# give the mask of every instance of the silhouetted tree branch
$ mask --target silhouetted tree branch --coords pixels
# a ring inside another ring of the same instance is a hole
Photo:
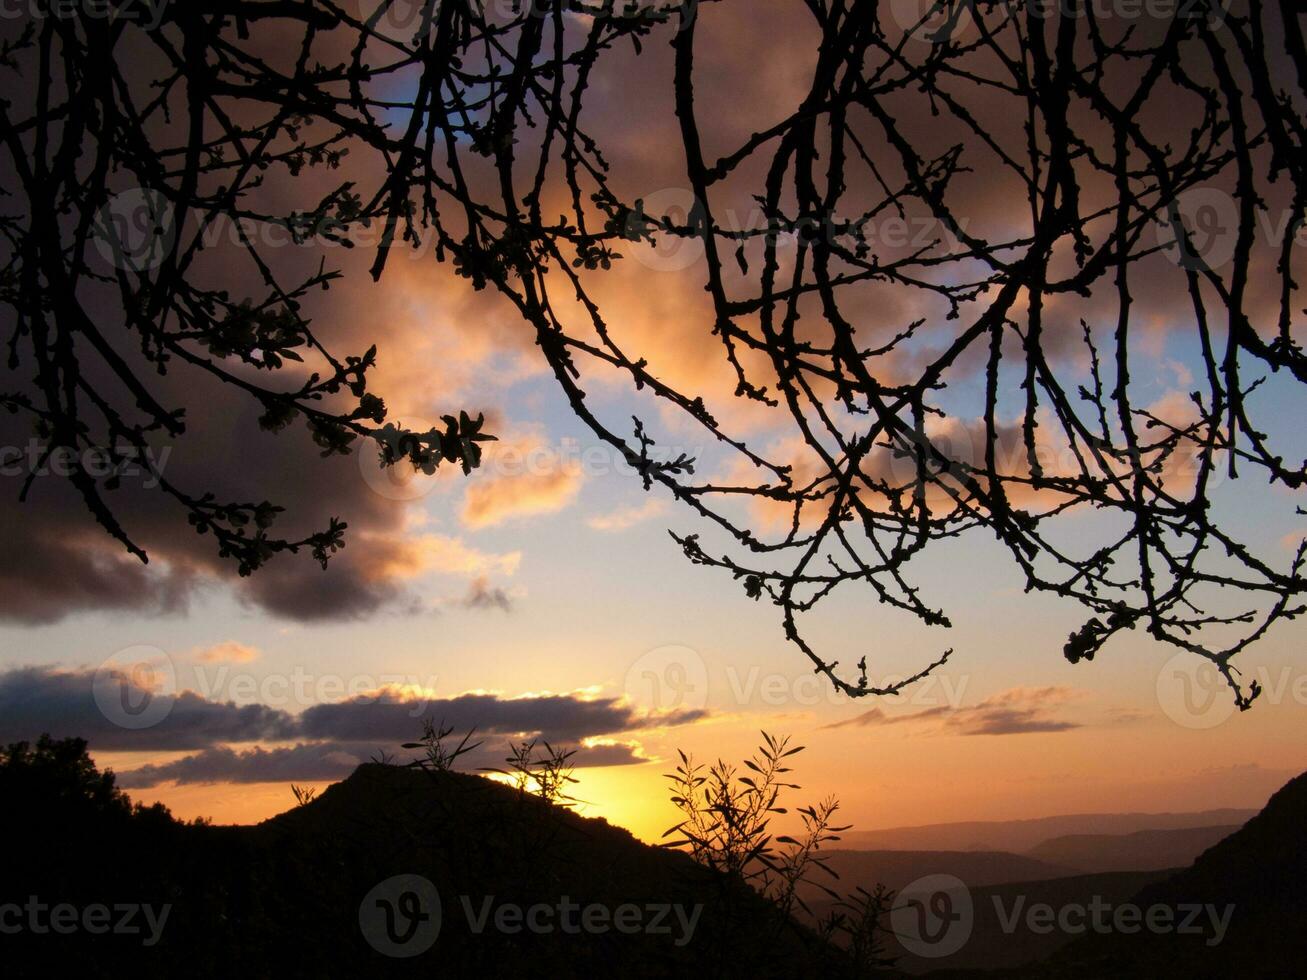
[[[1064,647],[1070,661],[1090,660],[1118,632],[1136,628],[1215,664],[1245,709],[1260,689],[1241,683],[1233,658],[1278,622],[1303,612],[1305,546],[1284,563],[1244,540],[1212,504],[1217,481],[1257,477],[1297,495],[1307,474],[1267,430],[1265,390],[1300,407],[1307,363],[1300,345],[1293,244],[1307,206],[1303,120],[1307,63],[1299,14],[1288,2],[1181,5],[1171,17],[1122,22],[1076,0],[1055,4],[941,1],[904,25],[878,0],[795,0],[789,13],[816,39],[800,104],[777,111],[778,121],[720,153],[721,120],[704,113],[699,67],[715,56],[701,26],[729,3],[379,0],[361,10],[333,2],[192,2],[169,5],[160,26],[45,19],[3,53],[33,96],[4,106],[0,129],[26,215],[3,219],[12,250],[3,297],[19,314],[9,356],[36,371],[37,394],[6,396],[11,409],[32,413],[56,446],[94,438],[84,420],[93,412],[109,443],[180,433],[181,415],[158,404],[81,294],[116,289],[126,328],[152,366],[182,361],[261,398],[272,426],[303,414],[327,453],[378,436],[382,410],[363,383],[375,353],[337,361],[295,311],[305,291],[331,285],[325,268],[285,284],[253,241],[242,243],[265,283],[261,296],[233,297],[195,282],[196,242],[172,237],[149,267],[94,274],[85,256],[110,173],[128,172],[174,229],[218,221],[322,231],[340,241],[363,225],[378,229],[372,275],[379,278],[397,248],[429,247],[479,290],[493,285],[522,315],[575,413],[644,477],[673,493],[720,541],[676,535],[689,560],[723,570],[779,608],[786,635],[836,688],[851,696],[892,693],[948,660],[945,652],[904,683],[873,684],[864,657],[851,675],[804,637],[802,618],[847,585],[930,625],[949,626],[948,613],[924,596],[912,560],[954,537],[983,530],[1006,550],[1028,588],[1076,601],[1088,617]],[[704,322],[736,380],[734,397],[792,433],[780,446],[752,446],[708,408],[709,392],[680,390],[619,340],[594,284],[654,241],[703,249],[693,271],[712,308]],[[584,109],[596,72],[654,40],[672,45],[671,90],[690,206],[684,215],[647,213],[643,199],[623,194]],[[687,453],[663,454],[646,419],[610,418],[585,394],[602,374],[626,378],[643,403],[676,410],[736,464],[707,480]],[[1199,363],[1181,415],[1158,413],[1151,397],[1142,298],[1177,296],[1168,315]],[[295,543],[241,532],[258,507],[217,502],[164,486],[248,568],[269,552],[308,545],[325,560],[341,528]],[[331,171],[346,151],[371,157],[370,185],[347,181],[291,215],[259,210],[257,190],[267,168]],[[424,466],[442,458],[475,466],[478,425],[464,419],[382,450]],[[272,390],[251,379],[299,355],[325,363],[300,388]],[[1222,228],[1184,213],[1186,194],[1212,190],[1230,205]],[[90,478],[73,478],[101,522],[131,547]],[[927,229],[910,243],[883,243],[873,233],[891,217]],[[123,390],[110,396],[77,358],[98,358]],[[972,221],[987,195],[1002,199],[999,219]],[[1274,210],[1286,220],[1269,236],[1261,219]],[[345,392],[358,403],[346,412],[326,406]],[[779,532],[758,508],[785,513]],[[1219,231],[1230,255],[1210,252]]]
[[[324,455],[350,453],[359,437],[374,440],[385,464],[403,460],[430,473],[440,462],[457,462],[467,472],[480,461],[481,419],[447,417],[444,429],[413,434],[385,424],[386,406],[366,385],[378,350],[338,358],[318,337],[300,309],[309,291],[328,289],[338,276],[324,265],[298,277],[271,253],[283,241],[312,235],[341,239],[385,210],[376,201],[365,205],[344,181],[305,211],[277,212],[259,203],[268,170],[338,169],[352,128],[346,120],[331,124],[328,100],[313,95],[331,76],[309,58],[316,32],[337,22],[333,14],[304,3],[167,4],[162,24],[151,30],[136,21],[141,4],[110,4],[114,16],[70,15],[65,4],[33,4],[40,13],[0,50],[8,98],[0,104],[7,212],[0,220],[5,253],[0,298],[6,309],[8,378],[0,406],[30,417],[46,458],[68,450],[69,478],[98,522],[143,562],[148,557],[105,499],[124,463],[155,459],[146,449],[154,439],[176,440],[186,434],[186,407],[168,407],[154,392],[148,375],[178,371],[214,378],[258,402],[262,427],[275,432],[302,418]],[[268,502],[222,501],[206,488],[185,488],[154,467],[157,490],[179,504],[195,531],[212,534],[245,575],[277,553],[307,548],[323,566],[343,543],[344,522],[333,518],[326,529],[295,541],[270,532],[281,507]],[[242,45],[254,20],[296,25],[303,33],[286,79]],[[255,292],[232,295],[230,285],[253,278]],[[331,134],[310,135],[317,117],[327,117]],[[86,465],[88,449],[106,462],[95,474]],[[214,231],[231,234],[225,250]]]

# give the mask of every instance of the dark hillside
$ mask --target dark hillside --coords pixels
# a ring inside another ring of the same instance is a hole
[[[1047,840],[1026,853],[1030,856],[1045,861],[1072,867],[1090,873],[1118,871],[1145,871],[1171,869],[1188,866],[1202,852],[1239,829],[1239,825],[1216,826],[1161,830],[1147,830],[1126,834],[1091,834],[1069,835]]]
[[[28,784],[22,794],[5,793],[4,828],[11,843],[0,893],[0,903],[25,904],[31,895],[46,906],[136,903],[169,910],[155,941],[144,928],[123,935],[62,935],[30,929],[2,939],[6,976],[347,976],[404,975],[485,976],[671,976],[698,970],[719,976],[796,976],[816,970],[839,977],[843,967],[808,932],[780,920],[773,907],[751,892],[725,888],[682,854],[652,847],[602,820],[585,818],[481,777],[368,764],[312,802],[251,828],[180,824],[161,809],[135,812],[113,788],[88,802],[84,793]],[[428,947],[410,959],[379,954],[375,941],[406,953],[416,946]],[[391,878],[417,875],[430,886],[391,888]],[[422,888],[434,888],[438,904]]]
[[[1199,906],[1229,914],[1228,927],[1218,941],[1211,927],[1190,935],[1149,932],[1089,936],[1067,947],[1035,975],[1044,976],[1178,976],[1211,977],[1222,976],[1277,977],[1302,976],[1307,966],[1307,852],[1307,772],[1293,779],[1273,795],[1263,810],[1240,829],[1201,854],[1190,867],[1141,890],[1132,901],[1140,907],[1165,906],[1172,908]],[[1210,922],[1206,914],[1197,921]]]

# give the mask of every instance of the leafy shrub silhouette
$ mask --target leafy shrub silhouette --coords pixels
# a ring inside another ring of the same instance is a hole
[[[507,776],[515,787],[522,793],[530,792],[549,803],[570,807],[581,801],[566,792],[567,786],[577,782],[571,760],[576,753],[575,749],[563,750],[546,741],[532,739],[510,745],[510,754],[505,761],[508,768],[493,767],[483,770]]]
[[[828,942],[838,944],[846,949],[852,961],[852,968],[855,975],[891,968],[896,961],[895,957],[887,956],[881,935],[889,930],[885,925],[891,909],[894,893],[880,883],[870,890],[857,885],[853,892],[840,899],[818,926],[819,933]]]
[[[402,747],[406,749],[423,749],[424,756],[409,764],[417,767],[439,772],[448,772],[453,770],[455,764],[460,757],[477,748],[482,742],[467,744],[475,732],[475,728],[469,730],[456,745],[447,744],[454,731],[454,727],[442,721],[438,728],[431,719],[427,717],[424,721],[424,731],[419,741],[404,743]],[[379,761],[387,761],[384,756]]]
[[[792,770],[784,761],[803,751],[805,746],[791,747],[789,737],[776,737],[764,731],[756,754],[742,763],[750,774],[741,774],[734,765],[721,759],[707,768],[682,750],[676,771],[665,776],[671,783],[671,800],[685,818],[664,833],[667,847],[684,849],[701,865],[717,873],[727,884],[744,884],[768,898],[782,923],[792,924],[799,912],[814,916],[798,888],[807,883],[837,901],[831,912],[818,923],[817,936],[828,944],[846,946],[853,960],[854,975],[892,965],[879,938],[893,895],[881,885],[869,892],[860,887],[844,898],[824,881],[839,878],[820,853],[823,846],[835,843],[850,826],[833,824],[840,803],[831,795],[816,804],[798,807],[803,829],[798,836],[771,834],[772,817],[790,812],[780,803],[783,792],[802,788],[786,778]]]
[[[833,826],[831,820],[839,804],[831,797],[814,806],[799,808],[805,826],[802,840],[787,836],[772,837],[769,828],[773,814],[788,814],[788,809],[778,805],[782,791],[801,787],[782,778],[792,771],[783,761],[804,750],[804,746],[789,747],[789,737],[777,738],[763,731],[764,742],[753,757],[743,763],[754,775],[739,775],[734,765],[721,760],[706,769],[682,751],[676,772],[666,777],[672,782],[672,801],[685,817],[663,835],[677,835],[669,845],[688,849],[697,862],[728,876],[738,877],[775,898],[787,913],[796,900],[796,885],[817,869],[836,876],[817,853],[822,844],[839,840],[838,833],[849,828]]]

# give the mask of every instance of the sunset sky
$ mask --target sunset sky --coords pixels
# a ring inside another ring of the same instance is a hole
[[[500,765],[516,732],[576,746],[582,813],[603,816],[652,841],[675,821],[664,783],[679,748],[704,761],[750,755],[764,729],[806,746],[795,766],[804,802],[835,794],[846,822],[862,828],[1082,812],[1256,807],[1306,764],[1307,670],[1302,622],[1279,626],[1240,659],[1265,690],[1249,712],[1236,713],[1220,680],[1137,631],[1113,639],[1092,663],[1068,664],[1061,647],[1087,616],[1074,603],[1027,593],[1010,557],[980,530],[941,544],[911,566],[931,602],[947,607],[953,629],[928,628],[853,591],[831,600],[806,625],[826,656],[850,665],[865,654],[873,682],[914,673],[949,647],[952,660],[898,697],[853,700],[831,693],[783,636],[775,607],[749,599],[738,581],[688,562],[669,534],[704,530],[660,487],[651,491],[576,418],[514,309],[424,254],[394,260],[379,284],[370,281],[368,248],[327,251],[346,279],[310,303],[315,326],[348,354],[379,344],[376,384],[396,419],[423,429],[452,411],[484,412],[498,441],[470,477],[447,468],[430,478],[379,470],[372,453],[323,460],[301,426],[275,436],[257,428],[258,409],[218,388],[194,390],[188,439],[167,448],[166,472],[196,484],[288,505],[287,524],[311,530],[333,515],[350,522],[346,548],[324,573],[308,557],[282,557],[247,580],[216,560],[212,546],[133,485],[123,489],[124,520],[150,549],[152,564],[142,567],[99,530],[57,478],[37,478],[28,504],[16,503],[22,468],[0,474],[0,740],[81,734],[137,801],[163,800],[179,817],[256,822],[292,806],[291,782],[324,787],[379,751],[420,735],[423,716],[478,727],[485,742],[465,767]],[[732,398],[734,379],[705,323],[701,256],[676,247],[634,245],[598,288],[618,335],[631,341],[663,377],[703,393],[710,409],[753,444],[781,446],[791,434],[782,420]],[[787,24],[780,1],[755,5],[768,16],[705,8],[702,43],[721,53],[703,87],[702,114],[722,119],[713,139],[731,146],[803,98],[809,37]],[[623,57],[594,83],[594,129],[609,136],[614,167],[630,194],[667,209],[684,205],[683,162],[665,127],[671,125],[668,45],[652,42],[643,58]],[[1200,361],[1173,293],[1143,297],[1135,380],[1158,411],[1180,411]],[[1284,567],[1307,527],[1290,494],[1257,478],[1215,486],[1212,503],[1241,537]],[[96,705],[92,677],[103,664],[152,666],[156,694],[171,698],[168,716],[147,730],[122,729]],[[699,457],[702,474],[727,473],[732,463],[681,418],[653,409],[616,380],[594,376],[592,399],[611,418],[642,412],[665,448]],[[1307,457],[1300,393],[1273,379],[1256,397],[1287,459]],[[1004,189],[975,186],[975,222],[1004,221]],[[870,298],[865,303],[872,329],[891,330],[915,309]],[[1093,515],[1070,515],[1061,527],[1068,540],[1088,544],[1101,527]],[[1097,307],[1065,300],[1047,314],[1068,332]],[[25,447],[30,437],[18,422],[0,418],[0,447]],[[967,378],[959,379],[953,409],[967,419]],[[158,387],[177,396],[186,381],[169,375]]]

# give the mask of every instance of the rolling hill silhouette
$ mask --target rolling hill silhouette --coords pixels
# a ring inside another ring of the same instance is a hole
[[[1014,881],[1029,881],[1051,879],[1074,875],[1078,869],[1063,865],[1057,865],[1025,855],[994,851],[861,851],[839,849],[825,852],[825,862],[839,875],[841,885],[871,887],[878,883],[895,890],[922,876],[943,873],[956,875],[975,887]]]
[[[1082,834],[1057,837],[1043,842],[1026,852],[1028,856],[1052,863],[1074,868],[1087,873],[1164,870],[1186,866],[1205,850],[1239,829],[1239,825],[1217,826],[1162,830],[1144,830],[1126,834]]]
[[[643,844],[626,831],[482,777],[378,764],[364,765],[318,798],[254,826],[183,825],[161,807],[135,807],[86,756],[84,742],[43,743],[21,766],[0,758],[0,827],[7,845],[0,887],[1,948],[6,976],[400,976],[434,972],[455,977],[676,976],[739,977],[853,976],[850,961],[752,891],[710,873],[683,854]],[[1179,872],[1149,870],[1083,875],[1027,855],[996,852],[827,852],[843,892],[878,881],[907,889],[894,903],[905,908],[911,876],[952,874],[964,879],[969,911],[965,941],[948,957],[925,956],[892,916],[898,972],[969,975],[978,968],[1011,977],[1293,976],[1307,960],[1307,847],[1306,773],[1276,792],[1264,810]],[[1221,928],[1189,934],[1035,928],[1025,915],[1038,905],[1056,910],[1092,902],[1119,906],[1222,909]],[[56,907],[84,908],[106,906],[117,926],[122,905],[139,911],[130,929],[58,929]]]
[[[1230,910],[1228,929],[1217,944],[1207,934],[1150,933],[1091,935],[1065,948],[1031,976],[1219,976],[1282,977],[1301,976],[1307,961],[1307,931],[1302,927],[1307,915],[1307,776],[1304,772],[1272,795],[1265,808],[1238,830],[1203,853],[1189,867],[1142,889],[1132,900],[1139,907],[1198,905]]]
[[[960,879],[964,900],[955,892],[950,914],[962,914],[953,928],[963,929],[962,940],[943,955],[944,944],[919,943],[911,925],[889,940],[888,950],[904,973],[937,977],[1039,978],[1301,976],[1307,959],[1307,935],[1300,926],[1307,911],[1307,773],[1285,784],[1243,827],[1196,827],[1052,838],[1023,855],[988,852],[898,852],[867,852],[861,863],[845,859],[842,872],[874,876],[878,864],[888,876],[905,877],[915,862],[923,875],[950,874]],[[1015,858],[1053,869],[1037,857],[1073,862],[1138,860],[1138,869],[1055,877],[1045,873],[1022,880],[994,880],[1005,868],[1019,869]],[[1057,824],[1063,817],[1047,821],[1024,821],[1018,835]],[[1149,868],[1154,864],[1188,855],[1190,867]],[[1179,824],[1203,815],[1149,815]],[[1120,908],[1140,909],[1138,916],[1114,920]],[[1094,925],[1095,904],[1101,907],[1102,933]],[[1070,910],[1067,929],[1059,924],[1062,911]],[[900,910],[908,904],[901,893],[894,902]],[[1147,926],[1152,912],[1161,928]],[[820,913],[829,903],[816,902],[813,910]]]
[[[1239,826],[1257,814],[1257,809],[1217,809],[1205,811],[1182,813],[1108,813],[1063,815],[1006,821],[971,821],[867,830],[852,830],[843,835],[842,846],[852,850],[907,850],[930,851],[986,850],[1024,853],[1053,838],[1071,835],[1122,835],[1147,830],[1174,830],[1220,826]]]
[[[856,832],[844,832],[838,849],[826,852],[825,862],[838,873],[843,887],[884,885],[894,891],[923,876],[950,873],[975,888],[1058,879],[1079,880],[1109,872],[1143,872],[1168,871],[1185,866],[1210,846],[1237,830],[1238,825],[1138,831],[1127,834],[1066,835],[1045,840],[1024,853],[984,849],[962,850],[920,850],[910,849],[854,850],[845,846],[849,838],[857,838]],[[804,890],[816,908],[828,906],[815,888]],[[1171,821],[1197,818],[1198,814],[1155,815]],[[1128,821],[1137,815],[1120,815]]]
[[[107,774],[94,774],[94,791],[63,781],[5,779],[3,827],[9,844],[0,902],[24,905],[32,895],[46,908],[65,902],[74,906],[135,904],[169,912],[156,938],[144,933],[60,935],[29,929],[0,937],[6,976],[372,976],[432,974],[460,977],[672,976],[697,968],[718,975],[793,977],[814,970],[841,977],[846,959],[800,926],[782,920],[776,907],[743,886],[729,887],[680,853],[647,845],[601,819],[590,819],[479,776],[367,764],[311,802],[252,827],[178,823],[160,807],[132,810]],[[393,879],[415,875],[429,883],[439,903],[426,901],[425,884],[394,891]],[[428,937],[434,919],[439,932],[410,959],[404,942]]]

